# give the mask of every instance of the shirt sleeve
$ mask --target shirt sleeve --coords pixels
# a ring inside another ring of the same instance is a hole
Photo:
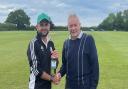
[[[89,56],[90,60],[91,74],[91,89],[96,89],[97,85],[98,85],[99,75],[99,66],[98,59],[97,50],[95,44],[95,42],[92,36],[90,34],[89,39],[89,51],[90,49]]]
[[[63,78],[64,74],[65,76],[66,70],[66,61],[65,54],[66,48],[67,44],[66,46],[66,41],[65,41],[63,46],[62,55],[62,65],[59,72]]]
[[[44,70],[42,66],[41,67],[41,63],[39,59],[36,54],[37,46],[36,48],[37,44],[36,46],[35,41],[31,41],[29,44],[27,52],[28,59],[31,73],[32,73],[36,76],[41,76]]]

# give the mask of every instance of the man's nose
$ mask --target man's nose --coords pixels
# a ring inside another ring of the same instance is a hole
[[[72,29],[75,30],[75,26],[73,26]]]

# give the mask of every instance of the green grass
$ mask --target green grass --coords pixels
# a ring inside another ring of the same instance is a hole
[[[128,32],[89,32],[87,33],[92,34],[95,39],[97,48],[98,50],[99,57],[100,71],[100,79],[98,89],[128,89]],[[37,32],[20,32],[14,31],[12,32],[0,32],[0,89],[28,89],[28,88],[29,68],[27,59],[26,52],[29,41],[33,38],[36,33]],[[52,39],[54,42],[57,50],[59,51],[60,55],[61,56],[61,55],[62,47],[65,38],[66,39],[68,36],[68,32],[52,32],[51,35]],[[63,78],[59,85],[53,85],[53,89],[64,89],[65,83],[65,78]],[[59,67],[60,67],[61,63],[61,62],[60,62]],[[61,61],[61,57],[60,58],[60,60]]]

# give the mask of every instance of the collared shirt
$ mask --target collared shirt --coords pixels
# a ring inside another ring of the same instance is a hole
[[[66,74],[66,80],[67,88],[74,89],[96,89],[98,83],[99,77],[99,66],[98,61],[97,50],[95,44],[95,42],[92,36],[90,35],[85,34],[81,31],[76,40],[71,40],[69,39],[65,40],[62,53],[62,65],[60,71],[59,71],[62,77]],[[87,87],[89,88],[84,88]]]
[[[46,47],[47,49],[47,45],[50,40],[51,40],[50,36],[48,36],[46,37],[47,41],[48,42],[44,42],[44,40],[42,40],[42,41]]]
[[[83,33],[83,31],[81,31],[78,36],[77,38],[80,39],[82,37]],[[71,36],[69,36],[69,39],[71,39]]]
[[[54,43],[50,40],[47,38],[47,49],[41,38],[38,34],[34,39],[30,41],[27,52],[28,59],[30,68],[30,74],[29,85],[29,89],[51,89],[51,82],[49,81],[47,81],[43,79],[42,80],[40,76],[42,75],[43,71],[47,72],[49,75],[51,70],[50,66],[51,68],[51,54],[50,49],[51,47],[54,51],[55,50]]]

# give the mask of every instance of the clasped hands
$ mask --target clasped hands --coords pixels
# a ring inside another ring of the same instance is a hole
[[[58,85],[60,82],[61,78],[61,74],[59,73],[57,73],[53,78],[52,80],[53,84]]]

